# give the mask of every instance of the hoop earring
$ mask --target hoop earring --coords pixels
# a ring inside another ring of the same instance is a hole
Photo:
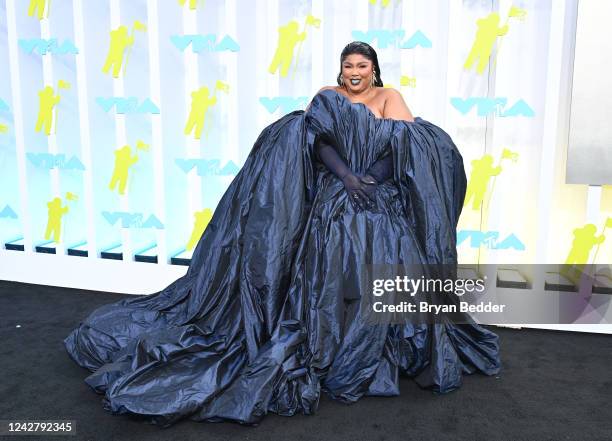
[[[340,85],[343,86],[344,86],[344,81],[342,76],[340,76],[339,81],[340,81]]]

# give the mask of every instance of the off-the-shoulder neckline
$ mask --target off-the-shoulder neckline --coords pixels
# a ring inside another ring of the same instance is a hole
[[[369,113],[375,120],[388,121],[392,121],[409,124],[413,124],[418,122],[417,119],[422,119],[419,117],[414,117],[414,121],[400,120],[391,118],[377,117],[369,107],[365,104],[361,102],[352,102],[348,97],[332,88],[324,89],[318,92],[319,95],[330,90],[333,94],[341,96],[347,102],[351,105],[362,105]]]

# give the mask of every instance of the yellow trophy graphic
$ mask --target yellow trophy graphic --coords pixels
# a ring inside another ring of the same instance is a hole
[[[473,201],[471,209],[476,210],[480,209],[482,203],[491,177],[499,175],[502,170],[501,166],[493,167],[493,158],[490,154],[486,154],[480,159],[474,160],[471,162],[472,168],[466,191],[466,195],[464,201],[464,207],[471,201]]]
[[[69,206],[62,206],[62,199],[56,196],[54,199],[47,203],[48,209],[48,220],[44,238],[47,240],[49,240],[53,234],[53,240],[56,244],[60,242],[61,228],[61,219],[69,210]]]
[[[48,18],[49,14],[50,0],[30,0],[28,11],[28,16],[32,17],[36,12],[38,20],[42,20],[44,18]],[[46,15],[45,13],[46,10]]]
[[[593,247],[604,242],[605,238],[603,234],[597,236],[597,227],[593,224],[587,224],[584,226],[573,230],[574,237],[570,251],[566,259],[565,264],[571,265],[574,264],[582,265],[588,263],[589,257]]]
[[[416,77],[412,77],[404,75],[400,75],[400,86],[405,86],[413,88],[417,87],[416,86]]]
[[[472,161],[472,168],[466,190],[466,195],[464,201],[464,206],[468,205],[469,201],[472,201],[472,210],[476,210],[480,209],[489,185],[489,181],[493,178],[493,183],[489,192],[486,208],[488,208],[495,184],[495,179],[502,172],[501,162],[504,160],[510,160],[515,163],[518,162],[519,154],[504,147],[497,166],[493,167],[493,157],[488,154],[483,155],[482,158]]]
[[[0,124],[0,134],[7,134],[8,132],[8,126],[1,123]]]
[[[476,70],[478,74],[482,74],[487,66],[494,45],[498,36],[504,36],[508,31],[508,24],[498,28],[500,18],[498,13],[494,12],[484,18],[477,20],[477,27],[478,27],[473,45],[463,67],[467,70],[471,69],[475,61],[478,60],[478,62]]]
[[[118,182],[119,186],[119,195],[125,195],[125,188],[127,184],[129,169],[139,160],[137,155],[132,156],[130,145],[126,145],[114,152],[115,158],[114,168],[109,187],[109,189],[113,192]]]
[[[205,129],[205,122],[207,113],[217,102],[217,98],[216,94],[218,90],[228,93],[229,91],[229,85],[217,79],[217,81],[211,97],[208,87],[204,86],[191,93],[191,106],[187,122],[184,129],[184,134],[189,135],[194,131],[194,138],[199,140],[201,137],[202,130]],[[207,135],[211,125],[206,125],[206,133]]]
[[[184,6],[187,2],[189,5],[189,9],[194,10],[196,9],[197,5],[197,0],[188,0],[188,3],[187,0],[178,0],[178,4],[181,6]],[[202,6],[204,3],[204,1],[202,0]]]
[[[134,43],[135,37],[135,31],[139,31],[146,32],[146,25],[137,20],[133,24],[131,34],[128,34],[128,28],[124,25],[119,26],[118,28],[110,32],[110,45],[106,60],[102,70],[103,73],[107,74],[111,68],[113,69],[112,75],[115,79],[119,77],[119,72],[123,69],[123,75],[125,75],[131,49]],[[124,61],[124,54],[125,56],[125,64]]]
[[[192,99],[190,112],[188,118],[184,131],[184,135],[189,135],[195,128],[195,139],[200,139],[204,125],[206,114],[211,106],[215,105],[217,101],[215,96],[209,96],[209,88],[203,85],[200,89],[191,93],[191,97]]]
[[[150,145],[145,143],[141,140],[138,140],[137,143],[136,147],[139,151],[140,150],[147,152],[150,150]]]
[[[321,21],[309,14],[305,19],[304,31],[299,32],[299,23],[294,20],[289,21],[285,26],[280,26],[278,30],[278,41],[276,50],[273,59],[267,71],[274,75],[280,66],[280,73],[281,77],[286,77],[293,61],[294,51],[297,44],[305,40],[307,35],[306,32],[307,25],[319,27]],[[300,44],[296,58],[296,66],[299,55]]]
[[[194,224],[191,236],[189,240],[186,245],[186,250],[189,251],[193,249],[196,245],[201,237],[205,229],[212,218],[213,214],[212,210],[208,208],[203,209],[194,213]]]
[[[596,261],[597,253],[601,244],[605,241],[605,234],[597,235],[597,227],[593,224],[587,224],[582,227],[574,229],[573,232],[574,237],[571,248],[564,263],[572,266],[563,266],[560,273],[576,284],[580,278],[584,274],[584,270],[589,261],[589,257],[594,246],[596,246],[596,250],[593,259],[593,265]],[[612,218],[607,218],[603,230],[612,227]]]
[[[513,5],[510,9],[503,27],[498,27],[500,19],[499,14],[495,12],[491,13],[485,18],[477,20],[477,27],[478,27],[473,45],[463,67],[467,70],[471,69],[475,61],[478,60],[476,72],[482,75],[487,65],[494,45],[498,38],[506,35],[509,29],[508,23],[511,18],[516,18],[523,22],[527,14],[526,10]],[[502,39],[500,38],[494,61],[495,66],[497,53],[501,50]]]
[[[39,111],[35,128],[35,132],[39,132],[44,128],[45,135],[50,136],[52,127],[55,134],[57,130],[58,111],[57,106],[61,99],[60,94],[56,95],[53,86],[47,86],[40,91],[39,92]],[[71,85],[67,81],[59,80],[57,85],[57,89],[70,89]]]
[[[385,8],[389,5],[391,1],[389,0],[380,0],[380,5],[384,8]],[[369,0],[369,4],[374,5],[378,4],[378,0]]]
[[[39,98],[39,112],[35,127],[35,132],[40,132],[44,126],[44,131],[47,136],[50,135],[53,122],[53,112],[54,108],[60,101],[60,96],[55,94],[53,86],[47,86],[38,92]]]
[[[586,255],[586,261],[584,252],[573,252],[574,248],[579,249],[580,245],[576,246],[576,240],[579,236],[587,239],[580,239],[580,243],[586,242],[588,247],[589,242],[595,241],[596,249],[593,258],[593,263],[595,265],[600,246],[605,241],[605,230],[612,227],[612,217],[608,217],[605,222],[600,236],[595,237],[596,230],[594,226],[590,227],[588,232],[580,231],[582,229],[575,229],[574,234],[575,238],[574,243],[566,261],[567,264],[578,263],[586,263],[587,260],[590,253],[590,247]],[[593,224],[589,224],[583,227],[583,231],[588,226]],[[576,256],[580,256],[581,259],[576,259]],[[593,236],[589,235],[592,231]]]

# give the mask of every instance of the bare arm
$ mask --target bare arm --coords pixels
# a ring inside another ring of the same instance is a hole
[[[383,111],[383,117],[388,118],[413,122],[414,118],[411,112],[407,106],[400,92],[394,89],[390,88],[387,91],[387,95]]]

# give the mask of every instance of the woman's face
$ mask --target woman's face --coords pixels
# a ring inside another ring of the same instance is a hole
[[[369,88],[373,71],[373,62],[360,54],[349,54],[342,63],[342,77],[345,87],[354,93],[362,92]]]

